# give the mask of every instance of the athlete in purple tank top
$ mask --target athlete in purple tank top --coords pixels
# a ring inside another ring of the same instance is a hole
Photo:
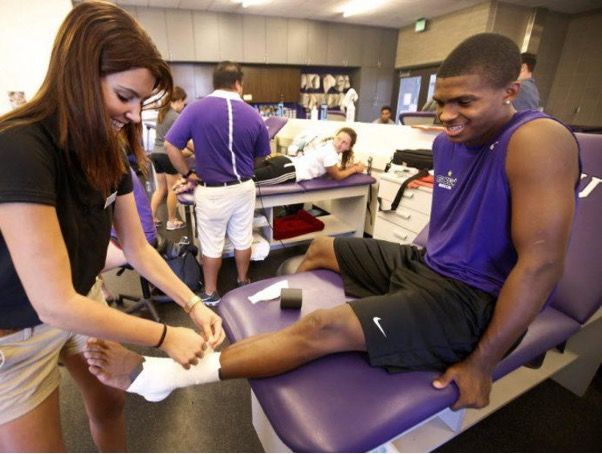
[[[159,358],[145,358],[98,343],[89,354],[92,370],[104,383],[154,398],[165,396],[176,387],[238,377],[254,378],[280,374],[331,352],[366,351],[371,365],[402,369],[438,369],[444,372],[432,385],[442,389],[454,381],[461,393],[453,408],[487,406],[494,367],[525,331],[544,304],[561,276],[575,208],[576,188],[580,173],[577,141],[565,126],[544,114],[530,112],[517,114],[511,102],[519,92],[520,51],[514,42],[499,34],[478,34],[461,43],[443,63],[438,73],[434,98],[438,105],[437,113],[446,131],[434,141],[435,185],[427,256],[413,247],[378,240],[355,238],[318,238],[312,243],[298,271],[327,268],[341,273],[346,291],[360,297],[352,302],[307,315],[282,331],[246,338],[202,359],[203,368],[187,377],[179,376],[167,380],[160,372]],[[144,369],[132,383],[132,371]],[[148,359],[148,369],[140,367]]]

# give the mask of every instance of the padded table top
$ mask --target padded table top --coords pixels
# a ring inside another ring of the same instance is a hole
[[[257,196],[266,196],[305,192],[315,191],[333,188],[341,188],[368,185],[371,185],[377,181],[368,174],[355,174],[348,177],[343,180],[337,181],[327,176],[317,178],[296,183],[286,183],[275,185],[270,185],[257,187]],[[177,195],[178,202],[184,205],[194,205],[194,196],[192,192],[185,192]]]
[[[250,380],[251,386],[274,429],[283,442],[294,451],[318,452],[323,451],[356,452],[371,450],[452,404],[457,399],[457,390],[453,385],[444,390],[436,390],[430,384],[438,374],[434,372],[416,372],[389,374],[383,369],[370,367],[364,353],[351,352],[327,356],[293,371],[276,377]],[[228,337],[234,341],[259,333],[281,329],[315,309],[332,307],[346,301],[339,274],[324,270],[278,277],[254,283],[230,292],[223,297],[219,309]],[[520,346],[500,364],[494,376],[501,376],[558,344],[578,330],[580,324],[558,311],[548,308],[537,318]],[[303,306],[300,311],[279,309],[279,299],[253,304],[247,298],[268,286],[285,279],[289,281],[289,288],[303,288]]]

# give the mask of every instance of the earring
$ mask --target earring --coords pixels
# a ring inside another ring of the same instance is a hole
[[[509,105],[510,104],[510,100],[505,100],[504,103],[505,105]]]

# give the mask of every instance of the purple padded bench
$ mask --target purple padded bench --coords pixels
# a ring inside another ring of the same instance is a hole
[[[452,411],[448,407],[457,399],[457,391],[453,385],[444,390],[437,390],[430,386],[436,372],[413,372],[393,374],[369,366],[364,353],[342,353],[319,359],[291,372],[276,377],[251,380],[254,425],[266,451],[355,452],[376,450],[380,452],[431,451],[547,378],[551,377],[578,395],[583,394],[599,366],[602,355],[602,281],[599,276],[602,265],[601,239],[596,230],[602,221],[602,136],[579,134],[584,172],[580,187],[580,202],[564,274],[552,303],[533,322],[521,344],[497,366],[490,405],[484,409]],[[223,297],[219,309],[229,338],[233,342],[255,334],[281,329],[315,309],[332,307],[345,301],[340,277],[331,271],[317,271],[268,279],[230,292]],[[247,297],[268,286],[287,278],[291,287],[303,288],[304,298],[302,311],[280,310],[278,300],[251,305]],[[538,368],[520,367],[544,355]]]
[[[258,186],[256,194],[256,209],[262,209],[267,218],[269,226],[273,226],[273,207],[310,202],[314,202],[331,214],[320,218],[325,224],[325,230],[320,234],[331,235],[351,235],[359,237],[363,236],[368,196],[370,187],[376,180],[371,176],[364,174],[354,174],[340,181],[325,176],[296,183],[287,183],[269,186]],[[273,239],[273,233],[271,228],[266,227],[263,232],[263,236],[275,247],[281,247],[283,243],[291,243],[307,241],[313,238],[317,234],[313,233],[280,241]],[[190,206],[194,204],[194,197],[192,193],[178,194],[178,201],[183,205]],[[191,223],[190,211],[187,211],[187,221]]]

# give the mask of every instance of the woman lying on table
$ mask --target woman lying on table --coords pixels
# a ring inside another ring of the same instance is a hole
[[[361,163],[352,163],[353,147],[357,139],[357,134],[353,129],[345,127],[338,130],[334,137],[327,139],[316,149],[299,156],[291,157],[280,155],[265,160],[255,168],[255,181],[257,186],[274,185],[287,182],[297,182],[319,177],[327,173],[335,180],[342,180],[355,173],[362,173],[366,167]],[[339,163],[339,155],[342,155],[340,166]]]

